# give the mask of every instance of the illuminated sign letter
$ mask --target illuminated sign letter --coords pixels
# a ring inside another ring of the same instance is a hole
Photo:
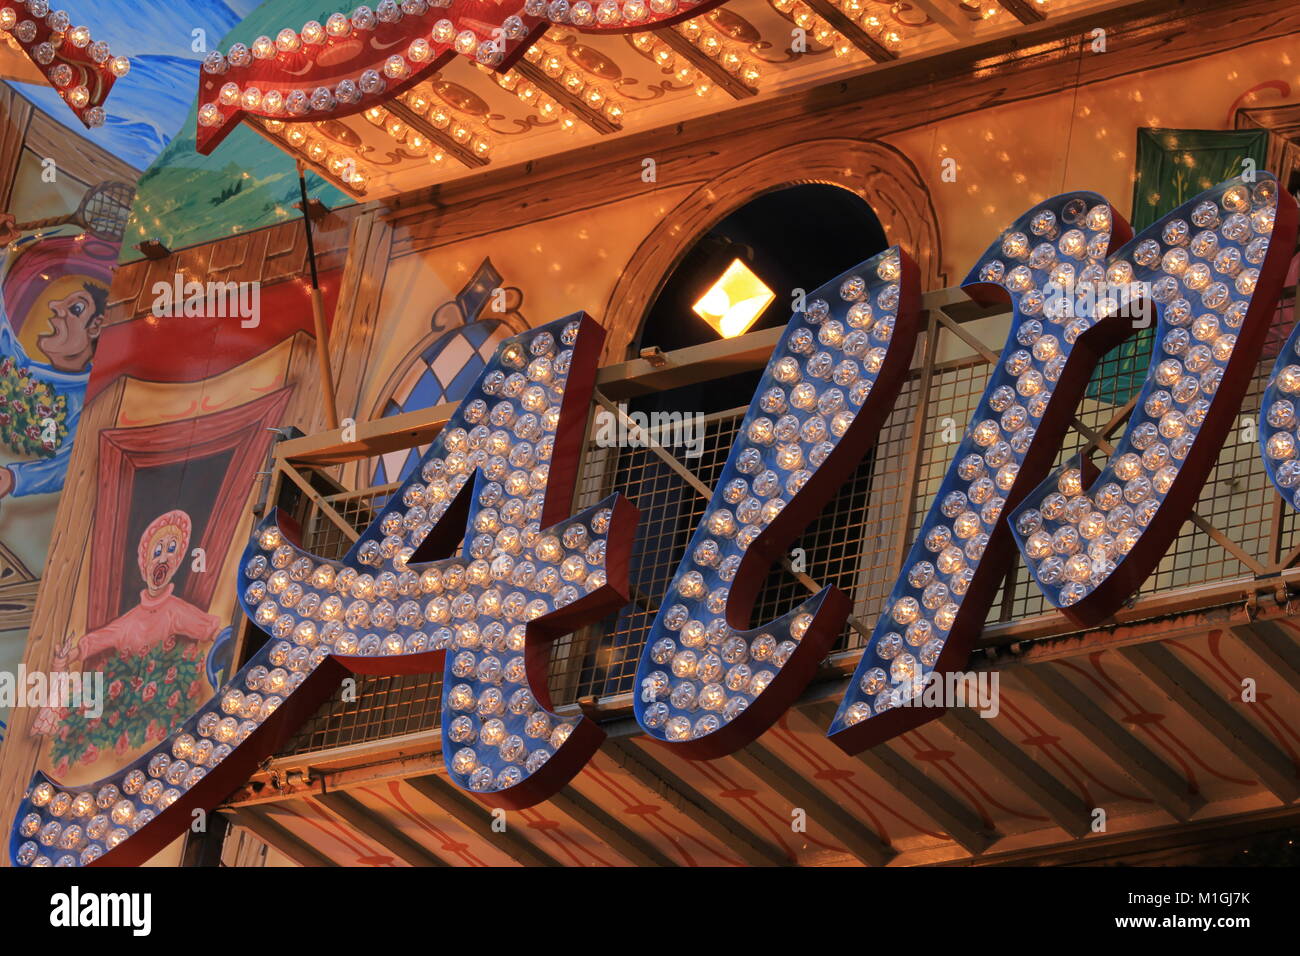
[[[691,758],[707,759],[731,753],[760,735],[795,700],[842,629],[851,606],[842,592],[830,585],[785,615],[757,628],[748,627],[752,606],[771,566],[856,467],[893,408],[909,368],[918,329],[919,281],[915,264],[895,246],[838,277],[809,295],[806,311],[793,315],[770,359],[707,508],[650,629],[637,673],[635,713],[646,733]]]
[[[1300,399],[1300,323],[1292,330],[1277,359],[1261,402],[1258,437],[1267,474],[1277,489],[1293,508],[1300,510],[1300,412],[1296,409]],[[1272,243],[1285,253],[1286,231],[1282,223],[1283,213],[1280,209],[1274,231],[1280,240]],[[1265,241],[1263,235],[1250,240],[1257,255],[1260,243]],[[1261,287],[1265,281],[1262,269],[1259,281]]]
[[[1011,334],[981,403],[831,726],[830,738],[854,753],[941,715],[942,707],[911,707],[930,679],[965,661],[1006,565],[1013,538],[1045,596],[1077,624],[1092,625],[1114,611],[1148,577],[1189,513],[1239,409],[1259,356],[1296,234],[1296,205],[1270,175],[1261,173],[1257,184],[1232,180],[1199,195],[1106,256],[1129,229],[1093,194],[1073,194],[1050,200],[1023,216],[982,259],[965,286],[979,302],[1007,290],[1014,306]],[[1147,327],[1152,304],[1157,312],[1156,355],[1120,446],[1102,473],[1077,458],[1043,481],[1085,383],[1100,356],[1136,327]]]
[[[1046,598],[1080,626],[1092,626],[1115,611],[1148,577],[1167,550],[1192,509],[1241,410],[1242,401],[1253,378],[1297,235],[1296,204],[1269,173],[1258,173],[1254,184],[1234,179],[1198,195],[1144,230],[1108,260],[1107,278],[1112,287],[1148,290],[1158,314],[1151,365],[1122,439],[1101,472],[1076,457],[1031,493],[1011,516],[1011,525],[1026,563]],[[1266,462],[1294,456],[1294,412],[1282,442],[1266,439]]]
[[[1100,321],[1076,306],[1093,284],[1105,279],[1104,258],[1131,233],[1105,199],[1092,192],[1074,192],[1051,198],[1026,212],[992,244],[963,283],[963,289],[981,305],[1010,301],[1013,314],[1006,344],[935,499],[902,568],[830,728],[829,737],[847,752],[858,752],[943,714],[940,708],[915,706],[929,675],[963,666],[1005,572],[1014,543],[1002,515],[1048,474],[1093,367],[1105,353],[1132,331],[1131,320],[1116,316]]]
[[[64,787],[38,772],[19,810],[9,849],[17,865],[140,864],[185,830],[193,808],[210,808],[241,784],[333,693],[346,673],[391,674],[442,672],[442,748],[452,781],[494,806],[525,807],[549,797],[581,769],[605,736],[591,719],[551,712],[546,685],[547,642],[626,603],[627,562],[637,518],[636,509],[618,495],[568,518],[603,329],[581,313],[505,340],[413,473],[341,561],[323,560],[300,549],[288,520],[273,513],[255,532],[241,564],[241,600],[248,613],[270,636],[227,685],[165,742],[112,776],[86,786]]]

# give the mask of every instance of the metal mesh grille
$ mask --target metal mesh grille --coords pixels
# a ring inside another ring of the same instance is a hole
[[[933,367],[914,370],[870,455],[792,547],[803,548],[806,574],[820,585],[835,584],[852,598],[853,620],[869,633],[990,376],[986,359],[942,327]],[[551,652],[550,681],[553,702],[560,705],[630,693],[647,630],[708,501],[652,449],[589,446],[583,460],[574,507],[585,507],[618,490],[642,511],[630,568],[632,602],[605,621],[556,642]],[[1275,328],[1243,405],[1240,418],[1202,492],[1196,513],[1229,540],[1229,548],[1189,520],[1154,574],[1143,585],[1141,596],[1251,575],[1256,569],[1232,552],[1234,548],[1267,570],[1300,544],[1294,512],[1282,504],[1265,477],[1253,425],[1269,372],[1289,328]],[[357,701],[327,703],[284,752],[313,751],[437,727],[441,678],[434,676],[357,679]],[[1132,360],[1114,352],[1101,363],[1076,417],[1084,430],[1070,430],[1057,460],[1062,463],[1089,443],[1085,433],[1101,433],[1110,425],[1112,445],[1123,433],[1122,415],[1133,384]],[[712,487],[721,471],[745,409],[739,408],[709,416],[700,457],[682,458],[682,448],[668,450],[706,486]],[[1017,561],[993,607],[989,621],[1014,621],[1052,611]],[[751,620],[759,622],[779,616],[811,594],[788,569],[776,567],[757,599]],[[375,505],[393,486],[328,498],[354,528],[362,530],[375,514]],[[306,523],[309,548],[322,556],[339,557],[350,543],[333,522],[314,512]],[[861,649],[866,636],[850,625],[835,647],[837,651]]]

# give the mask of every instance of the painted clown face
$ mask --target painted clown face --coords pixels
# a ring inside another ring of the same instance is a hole
[[[190,520],[184,512],[172,511],[159,517],[147,528],[140,541],[138,558],[142,577],[149,592],[154,595],[163,590],[176,573],[187,551],[190,533]]]

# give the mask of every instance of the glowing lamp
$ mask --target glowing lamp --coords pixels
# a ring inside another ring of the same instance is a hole
[[[776,296],[743,261],[736,258],[702,297],[691,308],[724,338],[736,337],[748,331]]]

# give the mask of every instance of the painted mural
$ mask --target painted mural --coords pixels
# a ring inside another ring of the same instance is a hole
[[[162,209],[213,237],[290,218],[297,187],[291,162],[251,133],[239,152],[241,163],[177,173],[162,154],[189,120],[189,144],[169,155],[193,156],[192,90],[201,59],[260,5],[256,0],[142,0],[132,17],[102,16],[102,5],[88,0],[66,4],[71,18],[96,22],[96,36],[133,61],[133,69],[114,88],[103,127],[87,130],[77,123],[51,87],[30,83],[0,84],[0,127],[19,142],[0,191],[0,465],[0,670],[15,671],[24,658],[29,624],[80,420],[88,400],[104,389],[90,385],[94,360],[109,321],[110,288],[118,258],[138,259],[134,243],[157,234]],[[161,521],[178,556],[189,554],[182,545],[202,538],[218,487],[192,487],[187,508],[133,514],[134,525],[100,548],[114,550],[112,578],[120,593],[112,618],[95,618],[80,635],[62,635],[49,658],[52,669],[100,667],[120,711],[101,718],[43,709],[25,730],[57,769],[108,763],[166,733],[190,700],[217,682],[231,648],[229,627],[216,621],[185,592],[190,561],[177,557],[160,583],[160,565],[145,566],[146,530]],[[139,485],[139,510],[172,494],[188,466],[180,459]],[[111,347],[109,376],[156,373],[132,367],[131,357]],[[202,370],[181,360],[166,375],[188,380],[202,379]],[[128,636],[147,623],[155,639]],[[10,728],[9,715],[0,711],[0,740]],[[343,202],[343,196],[321,187],[328,202]],[[148,186],[150,195],[135,202],[140,186]],[[275,196],[268,199],[267,181],[275,181]],[[177,630],[160,636],[151,627]],[[182,417],[174,434],[186,434]],[[269,171],[254,177],[259,162]],[[121,329],[108,338],[122,342]]]
[[[13,671],[23,659],[28,627],[87,394],[92,368],[107,321],[109,292],[138,172],[86,141],[17,94],[12,86],[0,84],[0,137],[5,147],[0,212],[0,670]]]
[[[197,75],[205,51],[227,49],[234,42],[250,43],[261,34],[273,35],[286,24],[301,24],[313,18],[323,22],[341,6],[328,0],[279,0],[260,4],[253,0],[147,0],[146,6],[156,9],[169,20],[193,25],[168,35],[186,42],[158,56],[168,70],[181,67],[173,89],[166,96],[168,124],[174,124],[139,183],[139,194],[124,253],[124,260],[136,259],[135,243],[154,237],[170,248],[178,248],[292,220],[297,214],[298,184],[293,162],[251,129],[240,127],[217,151],[206,157],[195,152]],[[353,202],[349,197],[313,173],[308,173],[310,193],[333,208]],[[199,24],[206,25],[201,51],[193,49],[192,30]],[[149,91],[141,89],[141,105],[153,102]],[[128,109],[134,104],[135,90],[127,90]]]
[[[44,707],[23,727],[28,757],[67,780],[94,779],[119,767],[165,736],[222,682],[230,667],[232,599],[226,561],[241,543],[268,450],[289,409],[301,369],[311,368],[310,314],[306,298],[297,282],[280,282],[263,291],[263,304],[277,316],[247,331],[235,319],[180,317],[161,322],[150,313],[113,324],[106,334],[102,361],[92,375],[87,410],[99,423],[98,442],[78,446],[78,505],[59,516],[65,524],[84,519],[89,545],[78,567],[59,577],[73,588],[74,600],[42,604],[36,620],[43,633],[65,635],[47,646],[51,670],[103,672],[107,700],[102,714]],[[181,322],[194,337],[193,349],[160,349],[157,343],[174,340]],[[262,264],[251,259],[245,265],[258,270]],[[144,358],[162,353],[163,362]]]

